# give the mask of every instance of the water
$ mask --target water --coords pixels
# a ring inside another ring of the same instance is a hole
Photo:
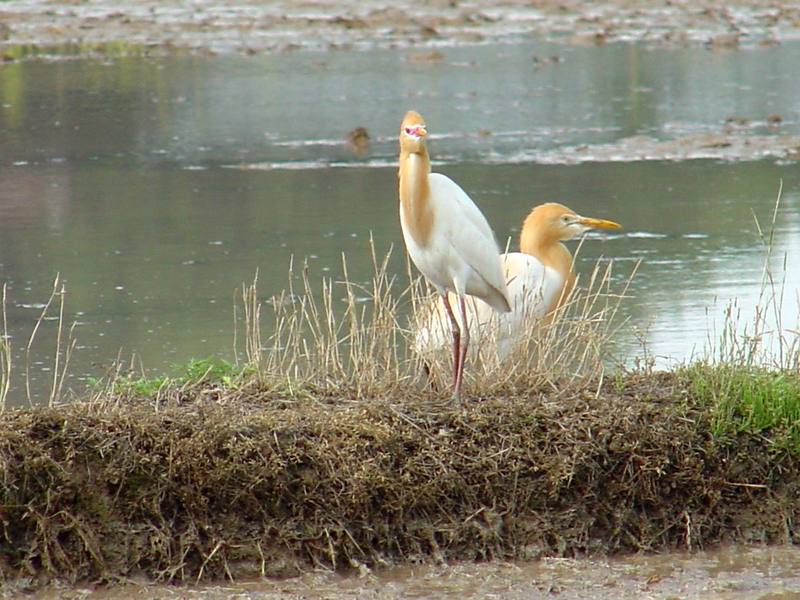
[[[556,597],[565,600],[638,600],[642,598],[696,600],[796,600],[800,595],[800,579],[796,568],[800,550],[792,546],[758,547],[731,546],[692,553],[677,552],[606,559],[548,559],[525,563],[493,561],[486,563],[458,563],[436,566],[419,565],[343,575],[320,571],[284,580],[262,580],[181,587],[162,585],[143,586],[132,584],[113,588],[83,589],[78,591],[83,599],[106,598],[116,600],[146,597],[214,600],[220,598],[260,599],[295,598],[320,599],[343,598],[385,600],[414,598],[422,600],[445,598],[470,599],[500,598],[510,600],[530,600]],[[59,589],[48,589],[31,596],[36,600],[48,600],[62,596]]]
[[[800,173],[794,158],[762,158],[742,142],[737,160],[636,161],[638,139],[669,143],[702,134],[731,136],[739,142],[755,135],[778,144],[800,134],[800,81],[791,74],[800,57],[800,43],[719,53],[694,48],[670,50],[618,45],[589,49],[543,44],[490,45],[444,49],[430,62],[396,51],[276,54],[258,58],[135,58],[12,63],[0,66],[0,279],[8,285],[8,321],[18,369],[11,404],[27,404],[20,382],[29,335],[59,273],[67,289],[66,323],[76,322],[77,345],[67,383],[78,388],[87,377],[99,375],[118,356],[136,355],[150,372],[162,372],[193,357],[232,357],[234,292],[257,272],[264,298],[285,288],[290,257],[307,258],[313,276],[341,273],[341,254],[346,253],[351,278],[364,281],[370,273],[367,241],[372,234],[379,251],[395,246],[392,270],[404,271],[396,195],[396,130],[404,110],[414,106],[427,117],[435,167],[457,180],[480,205],[501,240],[515,236],[528,209],[543,201],[560,201],[582,213],[614,219],[625,225],[622,234],[589,238],[581,249],[578,270],[586,274],[600,257],[615,258],[615,282],[621,285],[637,260],[642,262],[623,309],[632,319],[620,338],[623,360],[639,354],[639,336],[665,367],[700,353],[728,302],[736,297],[747,315],[757,302],[765,254],[753,218],[768,226],[781,180],[784,186],[772,250],[777,271],[787,256],[786,329],[796,322],[800,265]],[[46,320],[37,334],[30,369],[35,401],[44,401],[51,383],[56,321]],[[355,126],[367,127],[372,141],[366,153],[356,153],[343,140]],[[623,143],[612,162],[591,161],[600,148]],[[708,149],[694,141],[697,157]]]

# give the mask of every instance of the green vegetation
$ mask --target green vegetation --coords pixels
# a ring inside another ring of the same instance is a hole
[[[114,58],[134,56],[147,56],[154,53],[153,49],[144,45],[132,43],[125,41],[110,41],[106,42],[71,42],[52,44],[45,43],[41,44],[35,43],[8,45],[3,48],[0,58],[3,62],[10,62],[47,57],[62,57],[66,58],[77,57],[83,58],[89,56],[108,58]],[[179,50],[172,48],[172,54],[179,53]]]
[[[110,388],[105,391],[112,396],[126,396],[131,395],[147,397],[156,397],[165,390],[190,386],[217,384],[229,390],[235,391],[247,378],[257,374],[257,368],[252,365],[239,366],[219,358],[206,358],[204,359],[192,359],[185,365],[177,365],[173,367],[177,374],[170,376],[149,377],[145,376],[135,377],[131,374],[114,376],[108,383],[98,379],[91,380],[90,385],[96,390],[102,390],[106,385]]]
[[[682,373],[689,379],[694,397],[710,409],[712,416],[712,431],[718,438],[727,438],[739,433],[768,435],[777,448],[785,448],[800,456],[800,373],[787,370],[768,370],[763,368],[728,365],[715,365],[699,362],[682,369]]]

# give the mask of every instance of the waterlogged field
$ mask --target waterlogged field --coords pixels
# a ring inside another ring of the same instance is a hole
[[[501,242],[515,245],[521,221],[534,204],[557,200],[582,213],[615,219],[625,228],[617,234],[590,236],[580,249],[577,268],[585,279],[598,260],[614,261],[611,281],[620,288],[639,264],[619,316],[631,318],[617,338],[619,348],[610,362],[629,364],[645,353],[660,366],[672,366],[700,354],[721,334],[728,305],[746,321],[751,318],[761,292],[768,234],[779,188],[784,187],[771,242],[773,276],[787,280],[781,308],[782,332],[796,323],[800,224],[799,178],[793,149],[799,129],[797,78],[787,77],[800,52],[795,43],[718,53],[695,47],[670,49],[615,45],[591,48],[529,43],[442,48],[434,61],[417,61],[408,51],[289,53],[274,57],[87,60],[9,63],[0,72],[3,99],[0,183],[0,273],[7,288],[8,330],[16,372],[9,398],[12,405],[45,402],[53,389],[57,301],[43,321],[28,351],[30,336],[58,277],[66,292],[62,336],[72,327],[75,343],[62,389],[82,388],[89,378],[102,376],[118,357],[158,376],[195,357],[233,358],[234,293],[257,274],[264,300],[287,288],[289,263],[307,263],[311,279],[342,278],[342,254],[346,255],[350,280],[366,284],[372,276],[369,237],[380,255],[393,247],[390,268],[401,284],[407,273],[397,214],[395,161],[397,120],[410,105],[426,113],[435,167],[459,181],[480,204]],[[348,142],[348,132],[359,126],[368,130],[368,144]],[[22,373],[28,370],[30,401]]]
[[[200,585],[186,587],[130,585],[96,591],[87,588],[81,597],[87,600],[127,600],[133,598],[179,598],[183,600],[212,600],[232,598],[270,600],[282,598],[388,600],[414,598],[420,599],[495,598],[522,600],[555,597],[571,600],[639,600],[643,598],[679,598],[683,600],[792,600],[797,597],[800,584],[796,571],[800,551],[792,547],[752,548],[732,547],[719,550],[644,556],[621,559],[549,559],[526,563],[504,562],[453,564],[446,566],[417,566],[340,575],[318,572],[279,582],[245,581],[234,584]],[[29,597],[35,600],[49,600],[60,597],[62,590],[45,590]]]
[[[2,422],[5,510],[0,575],[10,596],[52,580],[231,581],[180,589],[144,585],[67,591],[87,597],[339,597],[790,598],[800,593],[793,545],[797,538],[798,338],[800,239],[800,91],[792,70],[800,55],[792,28],[765,25],[790,13],[745,10],[695,15],[679,38],[658,29],[647,9],[618,21],[602,8],[589,20],[556,21],[596,47],[533,42],[503,24],[541,23],[538,16],[504,7],[455,43],[434,43],[457,19],[423,30],[394,13],[392,44],[339,38],[312,13],[288,17],[322,34],[320,47],[247,36],[243,20],[213,49],[256,56],[183,56],[113,44],[91,32],[75,60],[31,61],[49,50],[18,41],[0,68],[0,274],[5,287],[3,374],[8,407],[39,405],[39,411],[5,411]],[[395,158],[397,120],[411,106],[426,114],[435,168],[453,177],[477,200],[501,241],[514,245],[521,221],[533,204],[550,200],[624,224],[620,233],[588,236],[578,252],[579,290],[566,319],[540,340],[563,338],[569,348],[547,354],[535,339],[499,373],[471,374],[468,402],[453,406],[447,394],[447,365],[434,365],[434,391],[415,378],[405,343],[412,301],[397,215]],[[105,7],[77,7],[51,33],[54,44],[78,21],[89,32]],[[119,376],[93,385],[85,401],[46,408],[110,370]],[[36,23],[35,9],[24,3],[3,3],[27,22]],[[208,22],[177,45],[203,48]],[[718,21],[752,27],[748,35],[717,30]],[[372,12],[347,31],[373,27],[384,16]],[[724,363],[678,367],[700,356]],[[186,14],[176,9],[168,19],[179,31]],[[63,594],[53,586],[37,593],[43,599]],[[387,567],[433,560],[437,566]],[[144,23],[133,13],[120,27]],[[608,25],[601,36],[585,23]],[[634,38],[646,44],[602,44]],[[19,20],[5,37],[20,36]],[[596,559],[607,551],[628,557]]]

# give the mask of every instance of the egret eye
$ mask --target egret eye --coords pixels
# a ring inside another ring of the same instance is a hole
[[[561,222],[566,225],[570,224],[570,219],[569,215],[563,215],[561,218]]]
[[[405,133],[408,135],[414,135],[414,128],[408,127],[405,128]]]

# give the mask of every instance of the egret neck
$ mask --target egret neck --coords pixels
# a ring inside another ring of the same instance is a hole
[[[401,147],[399,178],[399,195],[406,224],[413,239],[420,247],[425,247],[429,244],[433,220],[433,212],[430,203],[430,190],[428,178],[430,171],[430,161],[427,149],[424,144],[420,144],[416,151],[409,151],[406,147]]]
[[[568,248],[560,241],[558,232],[550,228],[540,226],[534,219],[536,214],[532,213],[525,219],[520,237],[520,252],[533,256],[541,261],[544,266],[552,268],[562,276],[564,282],[564,286],[556,305],[549,309],[555,308],[570,293],[575,282],[576,276],[572,269],[573,260]]]

